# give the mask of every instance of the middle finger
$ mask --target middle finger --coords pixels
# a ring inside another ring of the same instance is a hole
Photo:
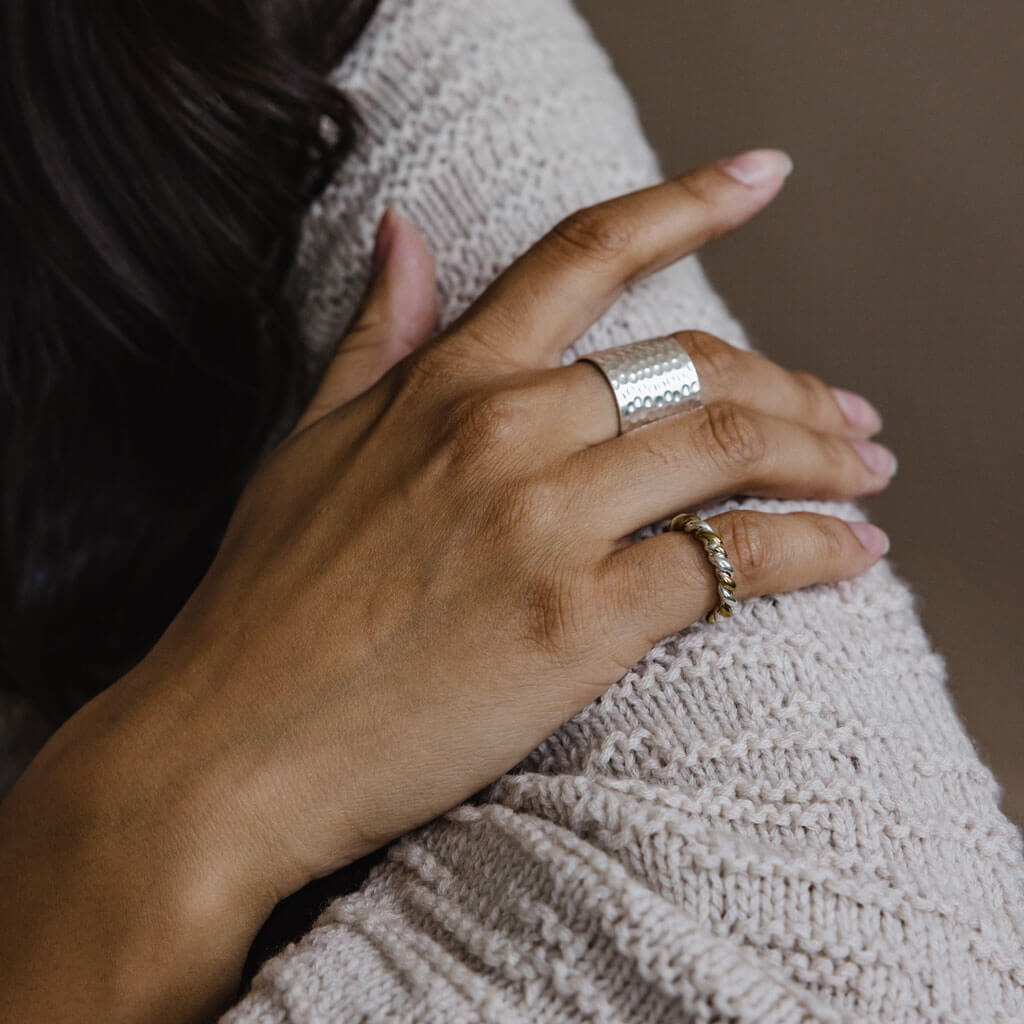
[[[860,396],[831,388],[813,374],[789,371],[761,355],[741,349],[711,334],[692,330],[671,335],[679,342],[694,364],[701,386],[701,400],[705,405],[718,401],[730,401],[770,415],[798,422],[814,430],[869,438],[881,429],[881,417],[872,405]],[[551,372],[548,378],[552,387],[562,390],[561,406],[574,409],[573,421],[567,428],[578,445],[593,445],[614,439],[618,431],[618,416],[615,398],[607,381],[597,367],[585,360]]]

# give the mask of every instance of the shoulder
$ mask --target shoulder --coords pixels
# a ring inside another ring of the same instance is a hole
[[[570,210],[657,181],[659,165],[642,132],[632,100],[585,22],[567,0],[383,0],[360,41],[330,76],[352,101],[362,122],[358,144],[307,216],[293,282],[311,350],[325,352],[345,327],[365,284],[374,227],[386,204],[395,203],[425,232],[437,255],[444,319],[455,317],[504,266]]]

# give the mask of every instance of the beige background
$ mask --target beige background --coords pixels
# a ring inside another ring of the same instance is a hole
[[[918,593],[923,620],[950,667],[952,693],[973,738],[1004,786],[1004,809],[1024,824],[1024,645],[1021,508],[1024,502],[1021,444],[1024,439],[1024,285],[1024,4],[1019,0],[644,0],[577,0],[637,99],[642,118],[669,172],[761,144],[785,148],[797,166],[781,197],[752,224],[706,251],[704,266],[758,347],[793,369],[806,369],[869,396],[886,418],[882,437],[900,456],[900,470],[888,493],[870,500],[871,517],[891,533],[893,565]]]

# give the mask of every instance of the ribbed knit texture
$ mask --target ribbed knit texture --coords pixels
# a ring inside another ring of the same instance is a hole
[[[1024,864],[1020,832],[998,811],[999,790],[958,720],[944,684],[945,666],[922,631],[912,593],[884,561],[859,579],[746,602],[723,625],[698,624],[662,642],[628,675],[482,795],[398,842],[360,892],[334,901],[306,937],[263,966],[248,996],[222,1020],[231,1024],[342,1022],[637,1022],[960,1021],[966,1023],[1024,1020]],[[386,203],[394,202],[426,232],[438,256],[445,320],[453,318],[523,249],[572,209],[654,182],[661,176],[628,98],[586,27],[563,0],[385,0],[366,35],[336,75],[366,119],[365,140],[308,219],[294,284],[303,298],[311,350],[322,354],[339,337],[366,283],[373,228]],[[565,357],[683,328],[703,328],[746,348],[748,340],[691,258],[633,289]],[[741,505],[772,512],[803,508],[863,519],[854,504],[746,500],[704,507],[705,515]]]
[[[945,687],[945,667],[921,629],[912,593],[885,561],[857,580],[743,602],[731,622],[696,625],[663,641],[624,678],[483,794],[395,844],[360,892],[332,902],[307,936],[267,963],[224,1024],[650,1022],[952,1021],[977,1024],[1024,1020],[1024,864],[1021,835],[998,810],[999,788],[958,720]],[[659,180],[660,171],[607,59],[565,0],[384,0],[368,31],[336,75],[367,122],[362,144],[309,215],[292,284],[302,303],[312,359],[320,365],[348,322],[367,281],[374,227],[386,204],[393,201],[427,234],[438,257],[445,321],[451,320],[520,252],[570,210]],[[748,340],[691,258],[631,289],[565,357],[682,328],[702,328],[747,348]],[[702,507],[705,516],[740,505],[772,512],[803,508],[863,519],[854,504],[747,500]]]

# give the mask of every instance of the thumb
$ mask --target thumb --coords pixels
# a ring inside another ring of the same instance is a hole
[[[378,225],[373,258],[373,276],[359,312],[345,337],[340,342],[306,412],[292,432],[297,433],[369,389],[396,363],[429,340],[435,330],[439,314],[434,261],[427,241],[410,221],[389,206]]]

